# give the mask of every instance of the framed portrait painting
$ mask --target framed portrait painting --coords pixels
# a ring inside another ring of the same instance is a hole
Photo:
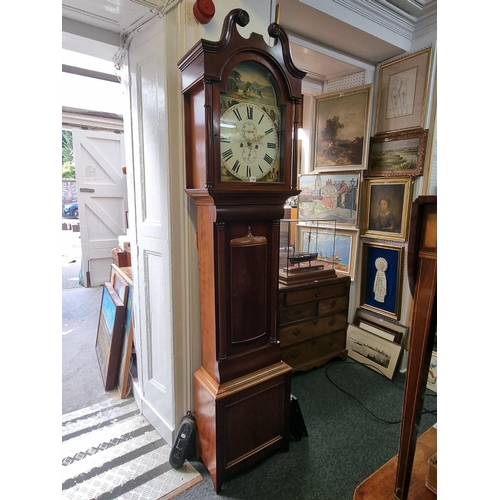
[[[369,141],[369,125],[371,118],[371,105],[372,85],[370,84],[349,89],[321,95],[315,97],[315,119],[314,123],[313,172],[341,170],[365,169],[367,164]]]
[[[361,235],[396,241],[407,241],[408,222],[412,183],[412,177],[402,177],[400,178],[381,178],[365,179],[363,186],[363,214],[361,224]]]
[[[356,226],[358,221],[358,211],[360,176],[360,172],[338,172],[340,173],[300,175],[299,180],[299,187],[301,192],[298,196],[298,218],[305,220],[335,221],[337,225]]]
[[[366,240],[362,242],[362,255],[360,297],[360,308],[372,311],[397,321],[399,320],[400,312],[404,260],[403,255],[404,247],[367,242]]]
[[[371,138],[369,161],[366,177],[413,176],[420,176],[423,174],[427,137],[428,130],[422,129],[414,129],[416,130],[402,131],[379,135]]]
[[[428,96],[431,58],[431,47],[387,63],[380,66],[379,71],[376,124],[375,133],[379,134],[392,131],[423,127]]]

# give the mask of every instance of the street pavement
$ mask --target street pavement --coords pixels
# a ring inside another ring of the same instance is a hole
[[[69,230],[62,230],[62,414],[72,412],[94,404],[107,401],[111,399],[120,399],[116,389],[105,392],[95,350],[95,342],[100,311],[100,305],[102,294],[102,286],[84,288],[79,281],[81,262],[81,252],[80,233]]]

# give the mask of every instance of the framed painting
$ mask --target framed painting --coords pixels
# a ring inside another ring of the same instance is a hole
[[[357,308],[353,322],[354,325],[389,340],[403,345],[407,337],[408,327],[386,317],[385,318],[373,312]]]
[[[427,137],[428,131],[424,129],[414,129],[416,130],[403,131],[374,136],[371,140],[369,162],[366,177],[372,177],[409,176],[420,176],[423,174]]]
[[[358,327],[353,325],[349,325],[347,331],[347,338],[346,345],[349,357],[376,371],[392,380],[402,351],[402,346],[382,338]]]
[[[424,127],[425,113],[427,104],[431,57],[431,47],[387,63],[380,66],[379,71],[376,122],[376,135],[392,131]]]
[[[370,310],[395,320],[399,320],[400,313],[404,258],[403,257],[403,247],[399,246],[382,244],[362,241],[362,255],[360,293],[360,300],[359,304],[362,309]]]
[[[115,387],[117,379],[119,360],[121,349],[125,319],[126,307],[120,299],[110,282],[104,282],[101,305],[95,348],[105,390],[108,391]]]
[[[119,369],[117,381],[118,391],[122,399],[125,398],[129,395],[131,387],[131,382],[129,373],[132,354],[133,342],[133,333],[134,329],[133,320],[133,290],[132,283],[129,283],[128,297],[126,307],[125,324],[123,334],[123,339],[120,357]]]
[[[312,220],[335,221],[337,225],[356,226],[358,219],[358,211],[360,176],[360,172],[345,172],[341,173],[300,175],[299,180],[299,187],[301,191],[298,197],[298,219]]]
[[[400,178],[373,178],[365,179],[363,186],[363,212],[361,224],[361,235],[396,241],[406,241],[407,237],[409,211],[411,195],[412,177],[402,177]]]
[[[355,229],[335,229],[331,227],[314,227],[298,225],[297,227],[298,233],[299,251],[306,253],[313,251],[318,254],[316,261],[325,263],[325,267],[329,267],[332,265],[337,275],[350,275],[352,282],[355,277],[355,266],[357,251],[357,244],[359,231]],[[310,249],[310,241],[314,246]]]
[[[372,84],[349,89],[321,95],[315,97],[315,111],[314,134],[313,160],[312,164],[314,172],[341,170],[366,169],[369,144],[369,126],[371,119]]]

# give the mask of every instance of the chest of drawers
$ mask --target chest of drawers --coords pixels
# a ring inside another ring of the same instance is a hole
[[[346,342],[347,319],[349,302],[350,276],[327,279],[293,285],[279,285],[279,307],[278,326],[282,360],[292,367],[293,371],[305,371],[323,364],[335,357],[340,357],[345,360],[347,355]]]

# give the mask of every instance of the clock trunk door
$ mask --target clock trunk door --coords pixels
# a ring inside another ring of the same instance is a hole
[[[277,281],[274,277],[276,273],[277,259],[276,243],[279,226],[271,221],[259,221],[237,222],[230,221],[217,223],[217,242],[216,246],[217,264],[217,310],[218,332],[217,336],[219,373],[221,382],[243,375],[280,361],[280,348],[276,338]]]
[[[231,320],[230,326],[232,343],[240,344],[266,335],[267,327],[267,277],[268,273],[267,258],[268,247],[266,237],[254,237],[250,232],[244,237],[231,240],[230,245],[230,268]]]

